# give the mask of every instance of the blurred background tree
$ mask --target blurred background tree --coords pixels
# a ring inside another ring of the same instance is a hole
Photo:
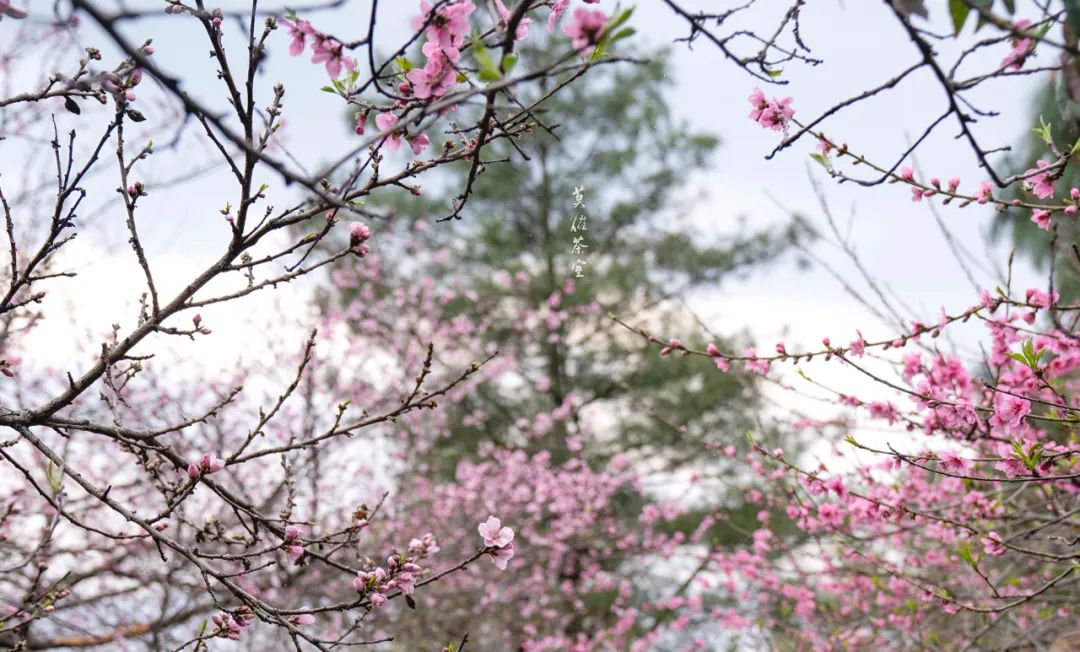
[[[745,446],[747,432],[796,453],[796,441],[757,419],[764,407],[759,377],[735,367],[723,374],[710,359],[674,354],[657,365],[656,348],[612,320],[611,314],[654,332],[702,334],[686,344],[703,350],[710,341],[726,352],[743,350],[746,338],[713,336],[682,299],[694,293],[716,292],[725,281],[756,273],[813,235],[801,221],[761,230],[722,223],[712,213],[725,207],[704,208],[710,159],[720,142],[715,135],[691,132],[665,100],[672,83],[666,52],[656,52],[645,64],[603,65],[538,107],[532,136],[520,143],[492,145],[484,160],[509,159],[484,166],[459,220],[435,223],[453,201],[452,193],[427,184],[416,199],[391,204],[391,194],[373,198],[368,207],[389,219],[374,225],[374,241],[384,259],[382,293],[428,278],[453,291],[438,319],[485,324],[485,333],[468,333],[492,343],[516,365],[511,376],[483,384],[446,408],[448,432],[429,447],[409,452],[409,471],[452,483],[461,461],[481,458],[494,448],[549,453],[554,465],[578,455],[595,468],[633,466],[647,479],[643,487],[622,491],[612,506],[633,527],[645,503],[664,498],[681,506],[664,527],[687,538],[707,514],[717,519],[705,538],[717,546],[748,544],[761,507],[743,499],[750,479],[740,455],[719,466],[715,456],[702,457],[703,447]],[[588,630],[593,619],[611,621],[611,595],[598,595],[565,634]],[[634,568],[635,584],[670,593],[672,569]],[[553,56],[549,50],[533,47],[520,53],[526,59]],[[526,107],[550,90],[541,86],[519,100]],[[773,521],[778,534],[793,532],[782,512]],[[406,241],[381,238],[378,231],[410,232]],[[450,253],[421,259],[414,252],[442,250]],[[349,304],[356,293],[346,292],[335,300]],[[431,129],[432,147],[444,146]],[[575,581],[572,569],[561,579]]]

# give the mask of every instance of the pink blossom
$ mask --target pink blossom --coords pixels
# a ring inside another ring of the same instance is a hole
[[[572,39],[572,47],[583,55],[588,50],[589,46],[597,44],[608,19],[605,13],[599,10],[592,10],[580,8],[574,10],[570,23],[563,26],[564,33]]]
[[[1059,293],[1055,291],[1052,295],[1035,288],[1029,288],[1025,294],[1026,303],[1030,306],[1037,308],[1047,309],[1058,302],[1060,297]]]
[[[343,67],[351,71],[356,70],[356,63],[354,59],[345,55],[343,45],[334,38],[325,37],[316,39],[313,45],[312,63],[324,63],[329,76],[334,79],[339,77]]]
[[[1043,230],[1049,230],[1052,223],[1049,211],[1038,209],[1033,211],[1030,220]]]
[[[900,169],[899,176],[903,181],[913,182],[914,172],[913,168],[909,166],[906,166]]]
[[[962,473],[968,471],[972,466],[972,462],[951,452],[939,454],[940,468],[945,471]]]
[[[1019,70],[1029,55],[1034,51],[1035,45],[1034,41],[1030,38],[1013,36],[1012,40],[1013,46],[1009,53],[1004,57],[1001,63],[1001,68],[1007,70]],[[1016,30],[1024,30],[1031,26],[1031,22],[1025,19],[1016,22],[1014,26]]]
[[[510,559],[514,557],[515,553],[513,542],[490,552],[492,562],[499,570],[505,570]]]
[[[1002,556],[1007,552],[1003,541],[999,535],[995,532],[991,531],[988,535],[981,540],[983,544],[985,553],[992,556]]]
[[[1019,428],[1024,418],[1031,412],[1031,404],[1028,400],[1018,397],[1000,393],[995,396],[994,405],[994,413],[990,420],[990,425],[996,427]]]
[[[297,615],[290,619],[291,623],[297,626],[304,626],[312,624],[315,622],[315,615],[307,613],[309,614],[301,614]]]
[[[519,41],[528,37],[528,26],[533,21],[527,16],[523,16],[517,26],[515,33],[515,41]],[[505,30],[508,26],[510,12],[507,8],[502,0],[495,0],[496,8],[501,18],[500,24]]]
[[[792,96],[784,98],[773,98],[761,112],[758,122],[763,127],[778,131],[786,128],[788,124],[794,115],[794,111],[790,106],[793,100]]]
[[[660,356],[665,357],[669,355],[673,351],[678,350],[683,346],[680,340],[675,338],[671,338],[669,342],[668,346],[662,348],[659,353]]]
[[[551,7],[547,22],[547,27],[549,32],[553,32],[556,25],[567,9],[569,5],[569,0],[555,0]]]
[[[857,357],[861,357],[864,355],[866,343],[861,333],[861,331],[857,330],[857,338],[850,343],[849,346],[851,354]]]
[[[875,401],[868,405],[868,409],[871,416],[877,418],[886,419],[890,425],[896,422],[897,416],[896,407],[890,402]]]
[[[422,154],[430,144],[430,138],[425,134],[420,134],[409,141],[413,153],[418,156]]]
[[[298,20],[294,21],[282,18],[280,22],[284,24],[293,40],[290,44],[289,52],[290,56],[298,56],[305,50],[307,37],[311,36],[314,37],[317,33],[315,29],[306,21]]]
[[[193,480],[197,479],[204,474],[211,474],[221,470],[224,466],[224,461],[210,453],[204,453],[198,464],[190,463],[187,470],[188,476]]]
[[[387,132],[394,128],[398,121],[398,116],[392,113],[387,112],[376,115],[376,124],[381,132]],[[396,151],[400,148],[401,136],[400,132],[396,132],[389,135],[385,140],[388,150],[392,152]]]
[[[1045,170],[1051,165],[1046,161],[1040,160],[1036,162],[1037,167],[1029,169],[1024,172],[1025,182],[1031,192],[1038,198],[1045,199],[1052,197],[1054,193],[1053,181],[1050,177],[1050,172],[1046,171],[1035,173],[1040,170]]]
[[[459,51],[470,28],[469,17],[475,10],[475,5],[467,0],[442,5],[433,15],[434,5],[426,0],[422,0],[420,4],[422,15],[412,18],[412,27],[416,30],[422,29],[426,23],[426,35],[425,54],[430,57],[434,51],[443,51],[455,62],[459,55]]]
[[[992,183],[985,181],[981,182],[979,190],[976,196],[977,203],[984,204],[993,198],[992,192],[993,188]]]
[[[770,360],[758,358],[754,348],[749,348],[744,351],[744,355],[747,359],[744,363],[744,367],[746,371],[762,375],[766,375],[770,369]],[[718,361],[723,358],[717,358]]]
[[[500,519],[494,516],[489,516],[489,518],[478,526],[478,532],[483,538],[485,547],[504,547],[514,540],[514,532],[511,528],[502,526]]]

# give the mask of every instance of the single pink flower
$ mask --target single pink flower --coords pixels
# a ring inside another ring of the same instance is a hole
[[[380,113],[376,118],[376,124],[381,132],[386,132],[392,130],[398,121],[398,116],[392,113]],[[389,151],[392,152],[396,151],[400,148],[401,140],[401,136],[400,132],[393,132],[384,141]]]
[[[962,473],[968,471],[972,466],[972,461],[961,457],[954,453],[947,452],[939,455],[940,468],[946,472]]]
[[[350,246],[355,247],[364,243],[369,239],[371,234],[368,226],[361,222],[351,222],[349,226],[350,240]]]
[[[345,55],[343,45],[334,38],[317,38],[312,46],[313,54],[311,63],[324,63],[329,76],[334,79],[339,77],[343,67],[351,71],[356,70],[356,63],[354,59]]]
[[[1050,177],[1049,172],[1040,172],[1037,174],[1031,174],[1040,170],[1046,170],[1050,165],[1047,161],[1039,160],[1036,168],[1029,169],[1024,174],[1026,183],[1031,193],[1042,199],[1046,199],[1052,197],[1054,193],[1053,181]]]
[[[857,330],[857,339],[851,342],[849,346],[851,354],[857,357],[862,357],[865,352],[865,341],[862,336],[861,331]]]
[[[305,50],[307,37],[311,36],[314,37],[317,33],[315,29],[306,21],[299,20],[295,21],[285,19],[281,19],[281,23],[285,25],[292,39],[289,51],[290,56],[298,56]]]
[[[505,570],[510,559],[514,557],[515,553],[513,542],[490,552],[492,562],[499,570]]]
[[[1025,417],[1031,412],[1031,402],[1025,399],[1005,394],[999,394],[995,397],[994,406],[994,413],[989,422],[991,426],[998,427],[1019,428]]]
[[[1030,220],[1043,230],[1050,230],[1052,222],[1049,211],[1038,209],[1033,211]]]
[[[608,17],[602,11],[579,8],[574,10],[570,23],[563,26],[564,33],[572,39],[572,47],[583,55],[591,46],[595,46],[599,41],[600,35],[608,21]]]
[[[983,544],[985,553],[994,556],[1001,556],[1005,554],[1006,550],[1004,543],[1001,538],[997,533],[992,531],[988,533],[988,535],[981,540]]]
[[[430,138],[425,134],[420,134],[409,141],[414,155],[419,156],[423,153],[430,144]]]
[[[489,516],[489,518],[478,526],[478,532],[483,538],[485,546],[492,547],[502,547],[511,543],[514,538],[514,532],[511,528],[502,526],[500,519],[494,516]]]
[[[1020,70],[1027,58],[1033,53],[1036,44],[1032,39],[1024,37],[1014,37],[1012,39],[1013,46],[1009,53],[1004,57],[1001,63],[1001,68],[1005,70]],[[1031,26],[1030,20],[1023,19],[1018,21],[1014,25],[1015,29],[1020,30],[1024,30]]]

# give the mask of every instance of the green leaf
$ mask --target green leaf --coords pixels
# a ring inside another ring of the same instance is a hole
[[[319,89],[325,92],[332,93],[336,93],[335,89],[330,86],[324,86]]]
[[[830,159],[824,155],[820,153],[815,152],[810,154],[810,157],[821,165],[827,170],[831,173],[833,169]]]
[[[1050,124],[1046,122],[1040,114],[1039,120],[1040,126],[1032,130],[1034,131],[1032,132],[1048,145],[1053,145],[1052,136],[1052,129]]]
[[[958,35],[961,31],[965,23],[970,12],[971,7],[963,0],[949,0],[949,9],[954,31],[954,35]]]
[[[636,30],[632,27],[626,27],[613,34],[610,40],[613,42],[627,38],[636,34]]]
[[[63,487],[63,473],[61,469],[54,465],[53,461],[50,460],[46,469],[48,481],[53,491],[54,495],[59,494]]]
[[[513,69],[518,61],[517,55],[513,53],[508,53],[502,58],[501,67],[505,74],[509,74]]]
[[[498,81],[502,78],[502,74],[492,58],[491,55],[478,37],[474,37],[472,44],[473,55],[474,59],[478,65],[478,78],[483,81],[490,82]]]
[[[973,557],[969,543],[964,543],[955,549],[958,556],[966,562],[973,569],[977,567],[977,564]]]
[[[1015,14],[1015,0],[1004,0],[1004,4],[1006,9],[1010,15]]]
[[[408,59],[402,56],[400,56],[395,59],[395,62],[402,71],[406,73],[412,70],[414,66],[411,63]]]

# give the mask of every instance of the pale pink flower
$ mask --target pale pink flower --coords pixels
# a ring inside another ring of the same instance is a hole
[[[511,528],[502,526],[500,519],[494,516],[489,516],[489,518],[478,526],[478,532],[483,538],[485,546],[492,547],[502,547],[511,543],[514,538],[514,532]]]
[[[376,118],[376,124],[381,132],[387,132],[394,128],[398,121],[398,116],[392,113],[380,113]],[[400,132],[396,132],[389,135],[384,141],[386,143],[387,149],[391,152],[397,151],[400,147],[401,141],[401,136]]]
[[[493,564],[501,570],[505,570],[510,559],[514,557],[515,553],[513,544],[512,542],[489,553]]]
[[[211,474],[221,470],[224,466],[224,461],[210,453],[204,453],[198,464],[190,463],[187,470],[188,476],[193,480],[197,479],[204,474]]]

